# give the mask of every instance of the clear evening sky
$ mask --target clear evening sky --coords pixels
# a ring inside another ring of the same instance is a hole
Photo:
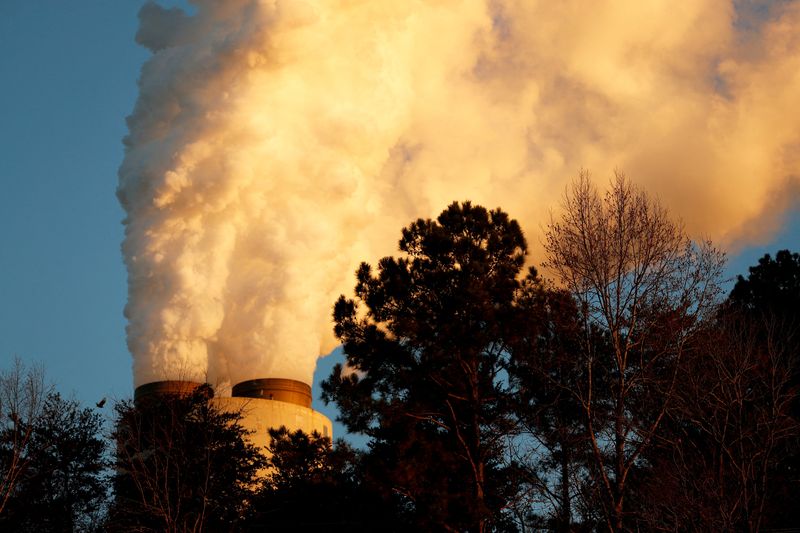
[[[134,42],[142,1],[83,0],[79,2],[4,0],[0,4],[0,250],[0,367],[8,368],[16,355],[29,364],[41,362],[60,391],[90,405],[104,397],[125,398],[132,394],[131,357],[125,345],[125,320],[121,314],[127,298],[127,279],[120,248],[123,237],[123,213],[115,194],[118,183],[117,172],[123,158],[122,138],[127,132],[125,117],[131,114],[138,92],[136,81],[149,52]],[[779,220],[780,227],[731,252],[727,270],[729,277],[743,272],[761,256],[785,248],[798,251],[800,240],[800,205],[795,197],[781,199],[791,207]],[[334,356],[321,361],[315,381],[328,374]],[[769,3],[762,3],[749,17],[769,16]],[[595,175],[610,176],[613,168],[590,168]],[[532,241],[536,228],[523,226]],[[397,237],[405,220],[398,222],[393,240]],[[796,187],[785,190],[786,195],[796,194]],[[796,107],[784,112],[798,116]]]

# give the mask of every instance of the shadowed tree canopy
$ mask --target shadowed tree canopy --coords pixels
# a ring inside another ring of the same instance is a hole
[[[768,345],[780,344],[785,354],[785,363],[791,370],[790,387],[800,387],[800,254],[784,250],[777,252],[774,260],[768,253],[758,260],[758,264],[749,268],[749,273],[747,277],[739,275],[736,283],[729,296],[728,301],[732,308],[758,323],[760,341]],[[800,421],[800,399],[796,399],[793,406],[793,415]],[[800,469],[800,457],[797,458],[798,464],[796,468]]]
[[[112,437],[116,443],[115,458],[114,498],[109,514],[108,530],[116,532],[171,532],[232,531],[237,529],[249,511],[258,472],[264,465],[264,459],[257,449],[245,439],[247,433],[238,423],[241,414],[221,411],[208,401],[212,394],[210,385],[203,385],[188,395],[164,395],[137,402],[120,402],[116,407],[117,420]]]
[[[800,467],[800,418],[798,414],[798,339],[797,314],[800,307],[800,257],[785,250],[778,252],[775,261],[767,254],[750,271],[748,278],[740,276],[728,299],[703,325],[681,365],[678,390],[657,446],[647,458],[652,467],[647,482],[636,488],[643,503],[641,516],[651,528],[727,531],[791,530],[800,522],[796,504]]]
[[[399,515],[393,507],[385,502],[366,484],[361,465],[361,454],[341,440],[332,445],[330,439],[314,432],[310,435],[300,430],[290,431],[283,427],[269,430],[271,438],[268,463],[269,473],[254,502],[254,514],[242,531],[272,531],[315,532],[323,530],[357,532],[386,531],[407,531],[406,527],[398,523]]]
[[[773,259],[769,253],[758,260],[758,264],[750,267],[747,277],[740,275],[728,299],[732,309],[740,313],[742,318],[750,321],[749,327],[756,332],[754,336],[761,353],[771,356],[763,360],[772,363],[765,367],[778,372],[782,367],[787,373],[780,397],[789,399],[788,411],[794,424],[794,438],[777,452],[782,459],[772,474],[773,484],[770,490],[780,487],[781,491],[771,493],[767,501],[766,515],[770,527],[781,527],[796,526],[800,521],[800,509],[793,504],[800,489],[800,438],[796,435],[800,425],[800,334],[800,254],[780,249]],[[780,509],[778,514],[773,509]]]
[[[399,246],[403,256],[382,258],[375,272],[366,262],[357,270],[356,299],[340,298],[334,308],[335,332],[344,345],[347,367],[337,366],[323,385],[323,399],[336,402],[347,430],[371,437],[368,461],[372,466],[369,472],[387,496],[394,494],[404,498],[419,528],[479,532],[502,524],[502,510],[515,491],[504,466],[504,439],[513,428],[505,371],[508,341],[514,333],[515,300],[527,245],[518,223],[500,210],[490,211],[467,202],[451,204],[436,220],[418,220],[403,230]]]
[[[768,253],[758,260],[758,264],[749,268],[748,278],[740,275],[727,300],[731,308],[755,321],[759,324],[761,342],[768,344],[781,344],[787,353],[786,362],[792,370],[792,387],[800,383],[800,254],[787,250],[782,250],[777,252],[774,260]],[[800,418],[800,405],[795,405],[795,416]]]
[[[774,260],[768,253],[759,259],[758,265],[750,267],[747,278],[741,275],[737,276],[737,281],[729,297],[730,302],[736,306],[749,311],[773,314],[796,319],[800,314],[800,254],[792,253],[788,250],[780,250]]]
[[[0,517],[0,530],[24,532],[57,532],[90,531],[98,529],[100,514],[106,494],[104,470],[106,466],[104,456],[106,446],[101,434],[102,422],[101,416],[88,408],[83,409],[74,400],[65,400],[56,392],[50,392],[42,400],[41,410],[34,419],[24,420],[18,418],[16,432],[6,427],[0,434],[0,465],[4,466],[11,457],[12,450],[8,445],[21,435],[29,432],[29,437],[19,459],[24,466],[10,493],[7,503]]]
[[[524,438],[517,439],[512,451],[522,465],[520,482],[526,496],[523,501],[530,516],[527,520],[536,526],[563,532],[574,531],[579,526],[574,519],[583,512],[579,504],[582,493],[591,491],[582,480],[585,469],[580,469],[587,457],[588,451],[583,409],[575,394],[575,388],[587,378],[584,361],[580,356],[585,335],[576,301],[569,292],[556,289],[543,282],[533,270],[523,283],[518,301],[520,308],[519,335],[513,346],[509,371],[514,390],[519,429]],[[596,381],[605,377],[599,372],[593,376]]]

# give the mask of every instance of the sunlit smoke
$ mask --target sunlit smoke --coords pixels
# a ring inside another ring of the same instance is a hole
[[[800,3],[790,2],[744,11],[725,1],[663,2],[561,2],[522,0],[408,0],[404,1],[196,0],[192,15],[150,3],[142,8],[138,41],[153,52],[141,72],[139,98],[130,119],[118,193],[127,215],[123,250],[129,274],[128,337],[137,385],[159,379],[200,379],[222,384],[269,376],[310,382],[317,356],[333,348],[330,314],[336,295],[350,292],[357,264],[394,251],[400,228],[416,217],[434,216],[451,201],[468,199],[489,207],[500,206],[520,220],[533,246],[532,263],[539,263],[539,229],[581,167],[605,183],[616,167],[661,199],[693,234],[702,234],[730,247],[759,241],[776,229],[799,188],[800,136],[797,97],[800,92]]]

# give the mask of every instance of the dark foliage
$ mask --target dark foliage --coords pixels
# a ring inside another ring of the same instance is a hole
[[[797,297],[797,256],[779,251],[780,261],[772,261],[768,255],[751,268],[748,280],[740,276],[730,296],[690,342],[679,370],[679,387],[654,447],[648,452],[644,476],[633,481],[631,506],[638,509],[639,527],[650,529],[660,527],[668,529],[759,531],[796,527],[800,522],[794,502],[798,489],[798,422],[796,410],[798,398],[796,328],[792,327],[800,301]]]
[[[45,397],[41,412],[33,421],[20,421],[21,424],[30,425],[30,436],[21,459],[27,464],[20,476],[0,517],[0,530],[26,532],[58,532],[89,531],[96,528],[106,495],[103,458],[105,443],[101,436],[102,422],[100,416],[90,409],[82,409],[77,402],[63,399],[58,393],[50,393]],[[14,436],[5,430],[0,437],[0,463],[4,463],[9,459]]]
[[[522,500],[537,499],[547,504],[538,506],[539,527],[560,531],[576,531],[580,526],[576,519],[582,516],[585,525],[593,522],[583,511],[593,491],[586,467],[589,455],[583,408],[575,388],[586,380],[586,368],[580,355],[584,331],[576,303],[569,293],[546,286],[532,268],[529,276],[525,279],[519,299],[520,312],[517,335],[512,346],[510,373],[515,393],[515,410],[520,424],[521,436],[513,450],[527,468],[521,470],[521,480],[529,497]],[[603,375],[597,372],[595,390],[600,392]],[[603,346],[599,338],[593,345]]]
[[[788,250],[780,250],[774,260],[767,254],[759,259],[758,265],[750,267],[748,277],[738,276],[737,281],[728,299],[728,306],[745,317],[757,328],[759,341],[765,345],[778,343],[785,347],[787,365],[793,370],[790,379],[790,387],[800,388],[800,254],[792,253]],[[792,408],[793,415],[800,421],[800,401],[796,401]]]
[[[666,422],[659,436],[659,444],[648,457],[652,466],[648,481],[636,490],[646,509],[641,514],[649,526],[660,524],[702,530],[758,531],[765,526],[772,527],[789,508],[780,499],[780,488],[783,484],[778,475],[778,467],[800,428],[790,415],[789,408],[796,394],[788,384],[790,374],[786,362],[785,346],[764,344],[758,341],[758,324],[740,314],[728,312],[707,325],[682,365],[680,378],[681,384]]]
[[[344,531],[351,532],[388,531],[406,531],[398,509],[389,502],[385,501],[368,486],[362,471],[361,454],[342,441],[332,446],[330,439],[315,433],[309,435],[301,431],[291,432],[284,428],[270,430],[271,437],[269,471],[266,483],[254,502],[254,514],[245,527],[244,531]]]
[[[356,301],[341,297],[334,308],[335,332],[344,345],[348,368],[337,367],[323,386],[323,398],[338,403],[342,420],[351,431],[368,435],[371,439],[366,461],[368,475],[385,497],[402,497],[417,526],[426,530],[481,531],[502,526],[504,508],[517,492],[505,464],[505,439],[513,429],[505,368],[520,272],[526,254],[526,244],[518,224],[501,211],[490,211],[468,203],[452,205],[435,220],[418,220],[404,230],[399,249],[406,255],[381,259],[376,273],[365,263],[357,271]],[[360,304],[366,306],[366,316],[359,315]]]
[[[127,400],[116,405],[117,418],[113,436],[116,445],[115,456],[114,498],[109,515],[109,531],[151,531],[155,532],[216,531],[235,531],[248,513],[258,470],[264,467],[264,460],[259,451],[245,440],[246,432],[238,423],[240,414],[220,411],[209,401],[210,387],[202,386],[188,396],[175,395],[161,396],[135,404]]]
[[[795,320],[800,316],[800,254],[792,253],[788,250],[782,250],[776,253],[775,260],[768,254],[759,259],[758,265],[749,268],[749,274],[746,278],[741,275],[737,276],[737,281],[729,297],[729,301],[735,306],[750,312],[770,313]]]
[[[757,336],[763,352],[774,351],[777,347],[782,353],[782,364],[789,372],[787,387],[794,394],[788,411],[796,423],[800,424],[800,254],[786,250],[779,250],[773,259],[768,253],[758,260],[758,264],[749,268],[748,277],[739,276],[728,300],[730,306],[746,317],[757,331]],[[770,527],[787,527],[800,525],[800,508],[793,502],[800,491],[800,441],[796,438],[780,451],[783,457],[774,474],[774,485],[779,489],[770,499],[767,509]]]

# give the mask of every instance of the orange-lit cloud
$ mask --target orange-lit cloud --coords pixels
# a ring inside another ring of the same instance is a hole
[[[193,15],[148,4],[143,8],[138,39],[154,53],[142,69],[140,97],[130,120],[118,195],[128,214],[124,250],[129,272],[128,335],[137,384],[164,378],[191,377],[223,382],[265,376],[310,380],[317,355],[333,348],[329,310],[338,293],[349,292],[357,263],[393,252],[401,228],[416,217],[434,216],[452,200],[470,199],[489,207],[501,206],[523,223],[536,257],[540,227],[579,168],[588,168],[603,183],[616,167],[660,198],[695,233],[733,247],[767,238],[798,191],[800,160],[800,2],[743,12],[724,0],[681,2],[561,2],[522,0],[409,0],[404,2],[267,0],[200,0]]]

